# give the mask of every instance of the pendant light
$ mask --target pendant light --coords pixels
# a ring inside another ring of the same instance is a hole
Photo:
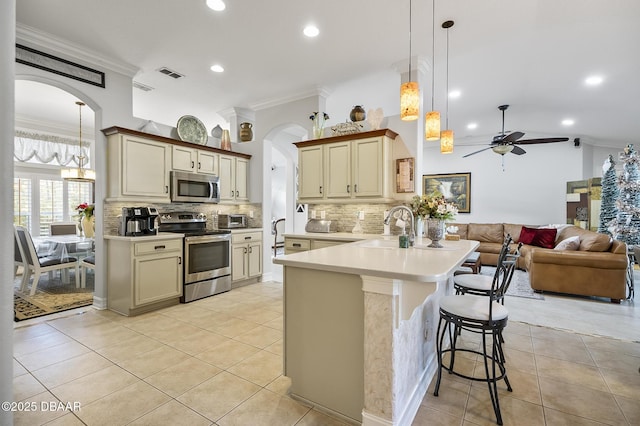
[[[431,95],[432,93],[431,102],[431,111],[425,114],[425,139],[429,141],[434,141],[440,139],[440,113],[434,109],[435,87],[435,43],[435,0],[432,0],[432,61],[431,65],[432,69],[432,76]]]
[[[411,74],[412,70],[411,63],[411,55],[412,51],[411,47],[412,37],[412,2],[409,0],[409,81],[401,85],[400,94],[400,118],[404,121],[412,121],[417,119],[419,115],[419,87],[417,82],[412,81]]]
[[[449,115],[448,111],[449,105],[449,29],[454,25],[454,21],[445,21],[441,26],[447,30],[446,66],[446,108],[445,112],[446,116],[446,128],[448,129],[442,131],[440,137],[440,145],[441,153],[448,154],[453,152],[454,136],[454,131],[449,129],[448,121]]]
[[[96,177],[95,171],[93,170],[83,168],[85,157],[82,152],[82,108],[86,104],[80,101],[75,102],[79,107],[79,145],[78,166],[77,168],[63,169],[61,171],[61,177],[65,180],[69,181],[88,182],[94,182]]]

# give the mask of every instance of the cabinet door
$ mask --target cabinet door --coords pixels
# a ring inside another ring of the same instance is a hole
[[[384,168],[383,147],[383,143],[382,138],[371,138],[355,141],[353,145],[353,195],[356,197],[379,197],[383,195],[383,173]]]
[[[248,244],[242,244],[238,245],[234,244],[232,247],[231,264],[231,275],[232,281],[236,281],[241,280],[248,278],[247,258],[248,252]]]
[[[248,246],[248,277],[250,278],[262,275],[262,241],[251,243]]]
[[[204,151],[198,151],[197,160],[197,166],[196,164],[197,173],[217,175],[218,173],[218,155],[212,152]]]
[[[299,179],[298,199],[311,198],[323,198],[323,147],[319,145],[299,149]]]
[[[196,160],[197,155],[195,150],[186,147],[178,146],[172,146],[172,169],[177,170],[191,172],[195,172]]]
[[[129,136],[123,136],[122,157],[122,195],[128,195],[150,197],[159,197],[168,198],[169,194],[168,180],[171,161],[171,151],[166,144]]]
[[[325,162],[326,192],[327,198],[348,198],[352,196],[353,190],[351,182],[351,142],[344,142],[326,145],[324,155]]]
[[[133,307],[164,300],[174,297],[178,297],[182,295],[182,271],[181,256],[175,253],[168,253],[164,255],[152,256],[142,256],[134,258],[134,272]]]
[[[235,157],[220,155],[219,160],[219,170],[221,201],[233,201],[235,198]]]
[[[235,180],[236,200],[248,200],[248,161],[244,158],[235,158]]]

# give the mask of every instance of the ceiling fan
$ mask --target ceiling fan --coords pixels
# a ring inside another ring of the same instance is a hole
[[[489,146],[480,150],[464,155],[463,158],[491,149],[496,153],[502,155],[506,154],[510,152],[517,155],[521,155],[526,153],[526,151],[517,145],[522,145],[546,143],[561,142],[567,141],[570,139],[565,137],[530,139],[519,140],[524,136],[524,132],[516,131],[505,134],[504,126],[505,120],[505,110],[508,109],[509,105],[502,105],[497,108],[502,112],[502,127],[501,134],[494,136],[492,141]]]

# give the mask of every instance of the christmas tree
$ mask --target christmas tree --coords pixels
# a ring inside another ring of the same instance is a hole
[[[615,223],[613,237],[632,246],[640,244],[640,171],[638,166],[639,160],[637,152],[634,149],[630,143],[618,157],[624,163],[623,170],[618,179],[619,195],[617,203],[618,212]]]
[[[597,232],[612,235],[610,228],[612,229],[618,214],[618,210],[616,206],[616,202],[619,196],[619,190],[617,184],[617,180],[615,168],[615,163],[612,155],[609,155],[607,160],[603,163],[603,178],[601,183],[602,189],[599,227]]]

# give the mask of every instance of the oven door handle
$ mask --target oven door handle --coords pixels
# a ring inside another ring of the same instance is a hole
[[[223,241],[231,241],[231,234],[224,234],[222,235],[207,235],[193,236],[185,237],[185,242],[188,243],[212,242]]]

